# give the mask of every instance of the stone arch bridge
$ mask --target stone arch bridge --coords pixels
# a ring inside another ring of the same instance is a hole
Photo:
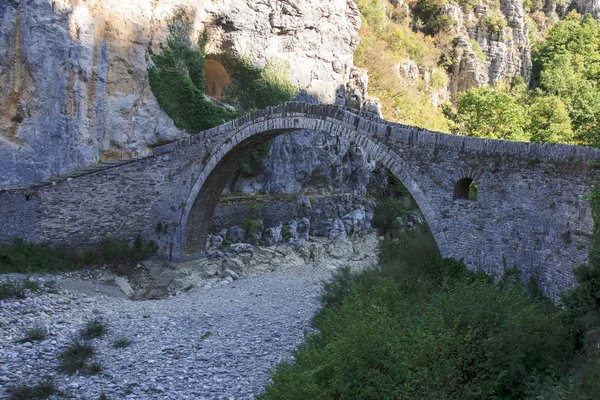
[[[159,243],[161,255],[177,260],[199,253],[204,248],[214,209],[231,174],[254,147],[278,135],[304,129],[330,132],[350,140],[390,170],[407,188],[418,204],[431,229],[443,256],[464,259],[468,266],[499,274],[507,267],[517,266],[525,276],[535,274],[546,292],[553,296],[573,284],[572,267],[586,260],[593,227],[589,203],[581,198],[590,191],[598,176],[596,165],[600,155],[595,149],[573,146],[497,141],[443,134],[388,122],[373,115],[337,106],[287,103],[250,114],[184,140],[157,147],[151,157],[100,164],[43,182],[0,190],[0,241],[7,242],[16,237],[33,242],[74,245],[92,244],[111,236],[132,239],[139,233]],[[477,201],[462,199],[460,184],[475,179],[479,188]]]

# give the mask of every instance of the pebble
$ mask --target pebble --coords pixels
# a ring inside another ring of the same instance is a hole
[[[98,294],[88,296],[64,291],[32,295],[25,300],[0,300],[0,398],[8,397],[6,388],[13,385],[34,384],[46,377],[54,377],[54,382],[65,398],[97,398],[104,391],[113,399],[251,399],[263,390],[270,378],[270,372],[280,360],[292,360],[292,351],[303,341],[305,332],[311,331],[310,320],[319,307],[318,300],[322,280],[330,276],[331,271],[325,267],[308,266],[297,270],[274,271],[233,281],[231,277],[208,289],[194,289],[163,300],[137,301]],[[95,358],[102,366],[102,372],[93,376],[69,376],[57,370],[57,355],[76,338],[84,323],[99,314],[109,322],[107,337],[91,340],[97,351]],[[27,329],[42,325],[50,335],[41,342],[17,343]],[[112,343],[119,338],[129,338],[133,343],[127,348],[114,348]]]

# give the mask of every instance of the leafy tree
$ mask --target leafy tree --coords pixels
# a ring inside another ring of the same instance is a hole
[[[555,96],[541,96],[535,98],[529,109],[529,115],[530,119],[528,129],[531,134],[531,141],[540,142],[558,143],[560,142],[567,143],[572,141],[573,135],[569,113],[567,107],[559,97]]]
[[[534,64],[534,85],[538,85],[546,93],[560,97],[567,107],[572,124],[574,135],[573,142],[580,144],[592,144],[599,141],[600,119],[600,89],[597,84],[600,77],[600,22],[589,15],[582,17],[574,11],[568,15],[566,19],[556,24],[548,33],[547,39],[539,44],[535,49],[533,58]]]
[[[505,139],[526,141],[530,138],[525,131],[527,123],[527,115],[523,107],[517,103],[514,97],[502,87],[495,87],[483,86],[471,89],[457,96],[457,110],[455,119],[456,125],[454,132],[460,134],[492,139]]]

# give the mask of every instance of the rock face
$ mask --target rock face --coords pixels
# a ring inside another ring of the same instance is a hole
[[[500,0],[498,11],[482,5],[478,5],[468,11],[457,5],[447,5],[442,12],[457,22],[451,33],[456,36],[455,43],[456,63],[451,77],[450,90],[453,95],[471,88],[488,84],[492,85],[501,82],[509,84],[515,75],[521,75],[525,80],[529,81],[532,66],[531,57],[531,47],[528,35],[528,27],[525,23],[525,14],[522,1],[512,0]]]
[[[0,184],[29,182],[69,171],[80,166],[100,161],[148,155],[152,146],[186,137],[160,109],[149,87],[147,70],[151,62],[150,58],[166,35],[166,22],[178,7],[187,10],[197,31],[207,26],[210,37],[209,50],[217,53],[228,50],[253,58],[261,65],[274,56],[290,62],[293,83],[321,101],[334,102],[338,87],[346,85],[352,66],[352,56],[358,41],[359,13],[354,1],[342,0],[278,2],[274,0],[265,1],[119,0],[36,0],[20,1],[0,1],[0,167],[3,171]]]
[[[270,194],[287,194],[305,192],[328,194],[333,193],[352,192],[364,195],[369,179],[370,171],[375,167],[375,160],[370,159],[362,148],[354,145],[347,140],[333,134],[316,133],[311,131],[301,131],[279,137],[274,142],[268,157],[264,161],[264,173],[254,177],[239,177],[232,186],[233,191],[250,192],[263,191]]]
[[[244,242],[269,246],[279,243],[286,243],[302,247],[310,237],[355,237],[358,233],[374,231],[371,224],[375,202],[364,198],[364,194],[354,195],[353,194],[299,196],[295,199],[266,196],[256,197],[249,201],[248,198],[228,199],[220,203],[215,210],[211,232],[207,239],[207,249],[218,251],[225,244]],[[248,225],[249,220],[254,222],[254,232],[242,229],[239,225]]]

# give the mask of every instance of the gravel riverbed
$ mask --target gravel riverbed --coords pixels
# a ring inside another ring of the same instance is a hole
[[[319,307],[318,300],[322,281],[331,275],[331,268],[308,266],[300,269],[269,272],[218,285],[209,289],[195,289],[163,300],[147,301],[134,301],[99,290],[78,291],[57,279],[57,292],[34,294],[26,298],[0,301],[0,398],[8,398],[6,388],[13,385],[32,384],[51,378],[61,393],[57,398],[97,399],[103,391],[109,399],[249,399],[262,391],[269,378],[269,372],[279,361],[292,359],[292,352],[302,341],[305,334],[311,331],[310,320]],[[58,354],[77,338],[85,322],[100,316],[107,320],[108,335],[91,341],[98,352],[94,359],[101,364],[102,370],[94,375],[69,375],[58,371]],[[26,329],[43,325],[50,334],[41,342],[17,343]],[[120,338],[132,339],[132,344],[125,348],[113,348],[113,342]]]

